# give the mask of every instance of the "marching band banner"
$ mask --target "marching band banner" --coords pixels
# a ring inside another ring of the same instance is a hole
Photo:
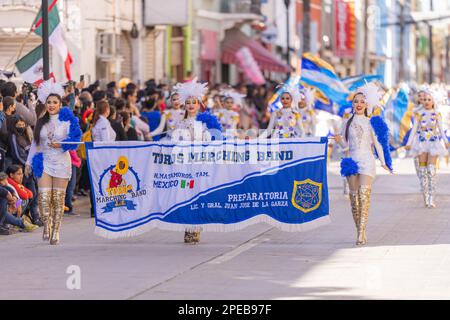
[[[117,238],[135,236],[153,228],[183,231],[187,228],[200,228],[205,231],[234,231],[259,222],[265,222],[287,231],[305,231],[329,222],[329,212],[326,161],[327,138],[316,137],[299,139],[240,141],[214,141],[207,144],[186,142],[174,144],[169,142],[151,143],[147,142],[87,143],[87,156],[93,194],[93,204],[96,215],[96,234],[108,238]]]

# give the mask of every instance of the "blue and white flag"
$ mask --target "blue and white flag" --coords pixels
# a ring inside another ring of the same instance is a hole
[[[350,90],[348,91],[353,91],[363,86],[367,83],[374,82],[372,81],[377,81],[383,83],[384,83],[384,77],[380,75],[360,75],[356,76],[353,76],[342,79],[343,84]]]
[[[329,221],[329,213],[326,160],[328,138],[317,138],[247,141],[237,142],[215,141],[208,144],[190,143],[174,145],[168,142],[154,143],[139,142],[105,143],[87,143],[87,156],[94,197],[93,205],[96,215],[96,234],[108,238],[117,238],[134,236],[156,227],[163,229],[183,231],[187,228],[201,228],[205,231],[234,231],[259,222],[266,222],[286,231],[302,231],[312,229]]]
[[[350,92],[335,73],[333,67],[321,59],[309,53],[305,53],[302,58],[301,80],[307,84],[318,89],[322,92],[331,100],[338,104],[344,103],[349,93]]]

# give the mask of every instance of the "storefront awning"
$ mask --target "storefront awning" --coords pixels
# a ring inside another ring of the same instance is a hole
[[[231,29],[226,32],[225,38],[222,44],[222,62],[229,64],[237,64],[238,61],[235,55],[238,50],[243,47],[248,47],[261,69],[269,71],[285,73],[291,71],[291,68],[277,57],[261,45],[260,43],[244,34],[243,32],[237,29]]]

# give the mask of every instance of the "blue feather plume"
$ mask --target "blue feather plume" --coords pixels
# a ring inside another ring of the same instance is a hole
[[[75,116],[70,108],[65,107],[61,109],[59,115],[58,119],[61,121],[69,121],[70,123],[68,138],[65,139],[64,142],[77,142],[81,141],[82,133],[79,124],[79,119]],[[76,150],[78,147],[78,145],[70,144],[62,144],[63,151]]]
[[[36,153],[32,159],[32,166],[34,174],[37,178],[38,178],[42,177],[44,170],[44,157],[43,153]]]
[[[205,123],[205,124],[209,130],[214,129],[221,131],[222,131],[222,127],[216,116],[208,112],[202,112],[204,113],[199,113],[196,118],[196,120]]]
[[[380,116],[375,116],[370,119],[371,124],[376,136],[378,141],[382,147],[384,155],[384,161],[386,165],[391,171],[393,170],[392,163],[392,159],[390,153],[389,134],[389,130],[387,125],[384,121]]]
[[[347,177],[355,175],[359,173],[359,167],[356,161],[355,161],[351,158],[343,158],[341,161],[341,170],[340,172],[343,177]]]

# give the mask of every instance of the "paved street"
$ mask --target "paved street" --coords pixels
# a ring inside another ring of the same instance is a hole
[[[332,224],[304,233],[285,233],[264,224],[258,224],[238,232],[226,233],[203,233],[201,245],[195,246],[184,245],[182,233],[155,230],[137,238],[117,240],[107,240],[95,236],[93,220],[89,218],[86,199],[78,202],[78,210],[82,213],[81,217],[64,218],[61,246],[54,247],[42,242],[40,232],[22,233],[0,238],[0,276],[1,284],[0,299],[450,299],[450,190],[450,171],[444,163],[440,169],[437,209],[429,211],[423,207],[417,179],[413,173],[412,160],[403,160],[396,175],[380,174],[375,182],[371,213],[368,226],[368,246],[354,247],[356,234],[351,215],[348,200],[342,195],[341,180],[337,175],[337,163],[330,165],[329,185]],[[66,289],[66,270],[71,264],[81,267],[81,290]]]

